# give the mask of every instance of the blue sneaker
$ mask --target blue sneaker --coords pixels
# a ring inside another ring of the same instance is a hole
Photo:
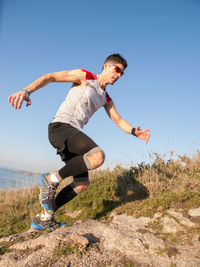
[[[48,174],[41,174],[39,178],[40,194],[39,198],[42,206],[48,213],[52,213],[53,215],[55,208],[55,202],[54,198],[56,193],[56,189],[57,189],[59,183],[52,183],[50,180],[50,175]]]
[[[59,228],[60,227],[67,225],[67,222],[64,223],[58,222],[55,220],[54,216],[50,217],[52,218],[48,220],[41,220],[40,215],[41,214],[37,214],[31,225],[31,228],[35,230],[49,230],[53,231]]]

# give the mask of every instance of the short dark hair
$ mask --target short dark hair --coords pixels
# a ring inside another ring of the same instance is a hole
[[[108,56],[105,61],[104,64],[109,61],[115,63],[119,63],[123,65],[124,66],[124,70],[128,65],[126,59],[119,54],[113,54],[109,56]]]

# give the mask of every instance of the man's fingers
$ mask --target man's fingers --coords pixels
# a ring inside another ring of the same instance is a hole
[[[20,97],[18,104],[18,109],[20,109],[23,101],[23,97]]]
[[[10,100],[10,102],[12,106],[13,107],[14,107],[14,103],[16,98],[16,96],[12,96]]]
[[[146,137],[146,144],[148,143],[150,136],[150,132],[149,134],[150,129],[145,129]]]
[[[140,126],[137,126],[136,130],[138,138],[139,138],[145,141],[146,143],[147,144],[150,137],[150,132],[149,134],[150,129],[149,128],[147,129],[142,130],[141,131]]]
[[[27,106],[31,105],[31,101],[29,97],[28,96],[27,97],[25,93],[21,92],[18,92],[14,94],[10,96],[9,95],[8,102],[11,103],[12,107],[13,107],[16,109],[14,110],[21,109],[22,104],[24,100],[27,102],[26,106]]]
[[[31,100],[27,101],[26,107],[27,105],[27,107],[31,105]]]
[[[10,104],[12,96],[9,96],[8,101]]]
[[[147,144],[150,137],[150,133],[148,133],[145,141],[146,143]]]
[[[20,109],[21,107],[22,102],[23,100],[23,96],[17,96],[15,100],[15,104],[14,105],[15,109]]]
[[[19,99],[17,96],[14,103],[13,104],[15,105],[13,105],[16,111],[18,105]]]

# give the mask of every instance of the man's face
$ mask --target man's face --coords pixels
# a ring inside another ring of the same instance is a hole
[[[110,84],[114,84],[124,73],[124,68],[122,64],[120,63],[106,62],[104,66],[104,74],[106,78],[108,83]]]

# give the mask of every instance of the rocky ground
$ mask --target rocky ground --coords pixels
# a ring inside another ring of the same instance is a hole
[[[145,217],[135,218],[124,214],[120,215],[112,213],[110,217],[110,222],[102,222],[91,220],[83,222],[78,222],[72,226],[68,227],[63,227],[52,232],[47,233],[43,233],[31,230],[27,232],[4,237],[0,239],[1,250],[0,257],[0,266],[7,267],[24,267],[44,266],[89,267],[103,267],[107,266],[140,267],[154,266],[171,267],[200,267],[200,240],[199,233],[200,208],[196,209],[192,209],[187,213],[180,210],[176,211],[171,209],[164,213],[156,213],[153,218]]]

